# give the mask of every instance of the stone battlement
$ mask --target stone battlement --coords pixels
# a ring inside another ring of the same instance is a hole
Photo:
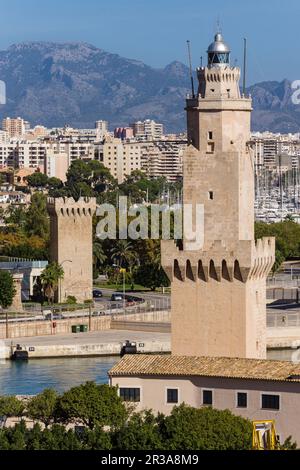
[[[58,216],[93,216],[96,210],[96,198],[92,197],[81,197],[77,202],[72,198],[63,197],[61,198],[48,198],[47,203],[47,209],[50,214],[55,214]]]
[[[275,261],[275,238],[268,237],[255,241],[239,241],[234,247],[226,247],[222,241],[216,241],[204,250],[194,251],[189,251],[183,250],[176,246],[172,240],[162,242],[162,265],[171,281],[175,278],[183,281],[187,279],[195,281],[199,279],[206,282],[211,278],[220,282],[224,279],[232,282],[235,278],[244,283],[251,279],[265,278],[270,271]]]

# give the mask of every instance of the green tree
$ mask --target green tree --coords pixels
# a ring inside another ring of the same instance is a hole
[[[57,417],[63,422],[69,422],[74,420],[79,421],[93,430],[97,426],[101,427],[108,426],[116,428],[122,425],[125,421],[128,415],[127,409],[119,396],[118,397],[117,388],[106,385],[98,385],[93,382],[87,382],[86,384],[73,388],[65,393],[58,399],[57,410]]]
[[[60,179],[55,177],[52,177],[48,179],[47,188],[48,186],[49,190],[59,190],[63,188],[63,183]]]
[[[43,392],[30,399],[27,405],[27,415],[33,420],[42,422],[46,427],[53,423],[55,415],[55,410],[58,396],[56,392],[52,389],[45,389]]]
[[[74,184],[81,183],[81,182],[90,185],[91,176],[92,176],[91,170],[89,167],[83,160],[79,159],[80,160],[74,160],[71,164],[68,170],[67,175],[67,186],[71,188]]]
[[[133,414],[123,427],[119,430],[117,432],[114,437],[114,448],[121,450],[158,450],[164,448],[156,418],[151,411],[146,411]]]
[[[45,429],[42,433],[40,444],[41,450],[61,451],[62,450],[82,450],[82,445],[79,439],[76,434],[73,430],[66,430],[65,427],[57,424],[55,424],[49,429]]]
[[[281,256],[286,259],[293,257],[300,257],[300,225],[290,220],[286,220],[278,223],[273,223],[269,224],[262,222],[255,222],[255,235],[256,239],[264,237],[276,237],[276,250],[281,253]]]
[[[44,293],[47,298],[49,303],[54,301],[55,291],[56,293],[60,280],[64,279],[64,271],[62,266],[56,262],[53,262],[46,267],[43,271],[40,277],[41,281],[44,291]]]
[[[47,175],[39,172],[36,172],[26,178],[29,186],[32,187],[37,188],[43,188],[47,186],[48,182],[49,179]]]
[[[135,282],[149,288],[153,291],[159,287],[167,287],[170,285],[170,281],[159,263],[147,263],[147,264],[143,264],[136,270],[134,274],[134,278]]]
[[[14,286],[14,283],[12,274],[8,271],[0,270],[0,306],[5,309],[6,309],[12,305],[14,297],[16,293],[16,290]]]
[[[24,229],[27,236],[38,236],[46,240],[49,236],[49,219],[47,211],[47,198],[44,194],[40,193],[34,193],[31,199],[31,203],[26,213],[25,221],[24,225]]]
[[[89,179],[89,182],[96,192],[100,193],[106,191],[115,187],[116,185],[116,181],[111,174],[109,169],[104,166],[103,164],[95,160],[93,160],[87,163],[91,175]]]
[[[252,425],[250,421],[241,417],[233,415],[229,410],[219,410],[208,407],[204,407],[199,409],[193,408],[183,404],[173,409],[170,416],[159,416],[158,420],[162,439],[167,450],[248,450],[252,449]]]
[[[16,424],[14,428],[9,428],[5,430],[6,439],[8,444],[8,450],[13,450],[11,451],[19,450],[26,450],[26,446],[27,432],[26,425],[25,421],[22,420],[20,423]]]
[[[24,414],[25,407],[23,401],[22,401],[14,396],[1,396],[0,399],[0,416],[13,417],[22,417]]]
[[[16,206],[10,205],[6,210],[4,214],[4,221],[7,226],[11,226],[12,227],[14,231],[23,231],[26,220],[26,213],[25,209],[21,206]]]
[[[93,242],[93,265],[94,277],[96,278],[99,272],[99,268],[104,265],[104,264],[107,259],[107,257],[104,251],[103,244],[103,243],[99,238],[95,238]]]
[[[94,430],[87,429],[84,433],[82,437],[82,446],[87,450],[112,450],[113,446],[110,432],[103,430],[103,427],[95,426]]]

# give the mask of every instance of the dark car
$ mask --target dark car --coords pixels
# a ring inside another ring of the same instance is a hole
[[[102,298],[103,296],[103,295],[102,291],[95,289],[93,291],[93,298]]]

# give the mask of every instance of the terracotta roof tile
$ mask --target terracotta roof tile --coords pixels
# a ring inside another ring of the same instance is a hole
[[[252,379],[256,379],[276,381],[285,381],[300,382],[300,365],[291,362],[283,361],[266,360],[235,358],[211,357],[197,357],[165,355],[139,355],[127,355],[109,371],[109,376],[195,376]]]

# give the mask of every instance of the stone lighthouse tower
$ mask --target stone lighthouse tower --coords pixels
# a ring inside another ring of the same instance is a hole
[[[197,207],[202,207],[203,221],[200,229],[193,218],[193,228],[196,240],[197,231],[202,230],[201,247],[184,235],[182,246],[178,247],[171,241],[162,241],[162,264],[172,283],[172,353],[176,355],[217,356],[260,358],[266,357],[266,278],[274,262],[275,242],[274,238],[265,238],[256,242],[254,238],[254,168],[253,153],[249,144],[252,103],[249,97],[241,96],[239,85],[240,68],[230,66],[230,51],[220,34],[216,34],[214,42],[208,47],[208,65],[197,69],[199,86],[196,96],[187,97],[187,107],[188,147],[184,156],[184,204],[191,205],[195,215]]]

